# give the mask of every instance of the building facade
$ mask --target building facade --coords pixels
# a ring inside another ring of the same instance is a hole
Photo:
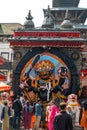
[[[11,47],[10,49],[10,43],[8,39],[11,37],[13,37],[14,31],[15,30],[21,27],[22,27],[22,25],[18,23],[0,23],[0,81],[3,81],[9,84],[10,84],[10,83],[12,79],[11,77],[12,73],[12,69],[13,55],[13,51]]]

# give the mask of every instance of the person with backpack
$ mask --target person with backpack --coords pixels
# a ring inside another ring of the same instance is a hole
[[[58,113],[54,120],[54,130],[73,130],[73,126],[71,114],[70,116],[66,111],[66,103],[62,102],[60,104],[60,113]]]
[[[13,101],[13,106],[12,107],[14,111],[13,122],[13,128],[16,129],[20,129],[20,124],[21,118],[22,104],[20,100],[20,96],[16,96],[18,97]]]

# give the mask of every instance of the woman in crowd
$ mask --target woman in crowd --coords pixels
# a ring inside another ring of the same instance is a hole
[[[9,130],[9,118],[11,114],[10,107],[8,105],[8,101],[4,101],[4,106],[2,110],[1,116],[2,124],[2,130]]]
[[[82,114],[81,122],[80,123],[81,127],[85,128],[83,129],[86,130],[87,130],[87,101],[85,102],[84,102]]]
[[[33,110],[33,106],[30,104],[29,103],[28,101],[27,101],[23,108],[23,118],[24,126],[25,130],[29,130],[30,129],[31,121],[32,114]]]
[[[49,111],[48,122],[48,130],[53,130],[53,124],[55,116],[59,113],[59,110],[57,106],[51,101],[51,103],[48,110]]]

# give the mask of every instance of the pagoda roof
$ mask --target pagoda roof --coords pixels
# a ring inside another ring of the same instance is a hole
[[[63,10],[67,11],[65,10],[75,11],[73,10],[81,11],[79,10],[83,11],[81,10],[87,11],[87,8],[85,8],[77,7],[79,8],[75,7],[60,7],[56,8],[50,8],[50,11],[55,11],[60,10],[58,11]],[[44,9],[42,10],[46,10],[48,9]]]
[[[74,25],[74,28],[77,29],[86,29],[87,31],[87,25],[83,24],[78,24]]]
[[[73,7],[71,6],[76,7],[77,7],[80,1],[81,0],[52,0],[52,6],[55,7],[62,7],[60,6],[65,7],[63,6],[69,7]]]

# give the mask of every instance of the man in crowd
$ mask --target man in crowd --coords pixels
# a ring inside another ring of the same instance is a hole
[[[61,104],[60,102],[60,108],[61,110],[59,114],[55,117],[54,122],[54,130],[73,130],[72,118],[71,117],[68,113],[67,115],[66,109],[66,105],[63,101]]]
[[[13,124],[13,128],[16,129],[20,129],[20,123],[21,117],[22,105],[20,100],[20,96],[16,96],[18,97],[13,101],[13,107],[12,107],[14,111]]]
[[[35,105],[35,112],[36,120],[34,128],[34,130],[39,130],[41,118],[42,108],[40,99],[38,99],[38,101]]]

